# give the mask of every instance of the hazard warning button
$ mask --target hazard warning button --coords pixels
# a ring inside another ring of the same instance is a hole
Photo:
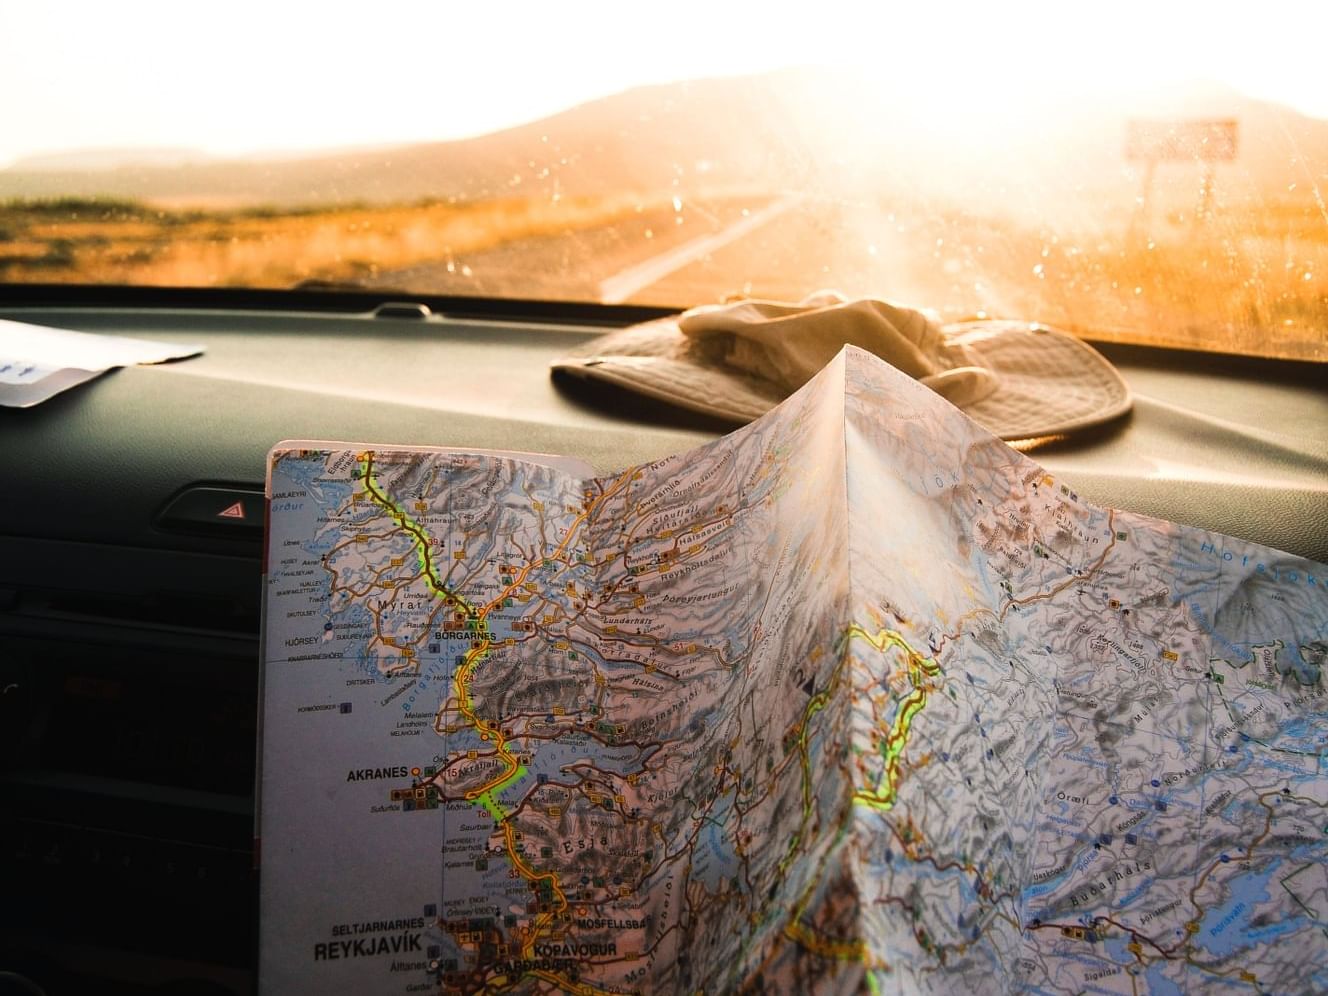
[[[264,498],[262,490],[208,485],[197,485],[186,488],[166,503],[156,520],[158,527],[169,530],[226,535],[236,538],[261,538],[264,518]]]
[[[237,500],[216,514],[220,518],[237,519],[244,519],[246,517],[242,500]]]

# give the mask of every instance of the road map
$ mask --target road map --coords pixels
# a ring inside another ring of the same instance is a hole
[[[277,993],[651,993],[655,992],[1294,993],[1328,990],[1328,567],[1215,533],[1097,506],[909,378],[851,346],[800,391],[759,421],[694,451],[601,477],[563,462],[349,444],[281,443],[270,456],[260,797],[262,990]]]

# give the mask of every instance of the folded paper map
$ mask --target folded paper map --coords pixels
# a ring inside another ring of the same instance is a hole
[[[808,385],[759,421],[692,452],[603,477],[550,461],[348,444],[280,444],[270,456],[261,781],[261,986],[269,992],[729,992],[1054,993],[1303,992],[1328,990],[1328,699],[1328,568],[1230,537],[1094,505],[911,379],[850,347]]]

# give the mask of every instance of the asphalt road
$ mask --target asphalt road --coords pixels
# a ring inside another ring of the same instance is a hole
[[[898,206],[886,200],[834,198],[787,192],[767,197],[681,204],[630,214],[606,225],[517,240],[482,251],[379,274],[373,284],[447,294],[652,304],[680,308],[749,296],[796,301],[817,290],[833,288],[851,297],[870,296],[936,311],[946,322],[985,316],[1043,321],[1103,338],[1147,338],[1160,343],[1222,349],[1272,348],[1286,356],[1322,355],[1325,345],[1286,323],[1298,340],[1276,343],[1284,322],[1253,315],[1240,279],[1248,261],[1229,265],[1227,283],[1214,283],[1200,253],[1150,270],[1144,247],[1121,233],[1090,239],[1090,247],[1106,238],[1135,264],[1120,275],[1075,263],[1077,248],[1035,228],[1017,229],[995,219],[929,210],[927,205]],[[1290,250],[1281,245],[1251,249],[1251,259],[1277,261]],[[1325,247],[1308,243],[1291,246],[1307,259],[1322,256]]]
[[[515,239],[481,251],[463,253],[401,269],[382,271],[366,283],[372,286],[420,290],[433,293],[560,300],[601,301],[605,296],[601,284],[618,279],[617,301],[638,300],[639,280],[622,281],[637,267],[653,265],[654,261],[697,239],[721,237],[773,203],[769,197],[705,202],[686,201],[678,208],[666,206],[629,214],[610,224],[569,230],[553,235]]]
[[[684,204],[682,210],[663,209],[633,215],[609,225],[511,241],[490,249],[377,274],[373,285],[471,295],[587,300],[685,306],[750,295],[795,300],[822,288],[944,308],[947,312],[977,309],[987,297],[964,286],[964,276],[954,263],[938,258],[934,238],[916,233],[882,206],[789,195],[772,198]]]

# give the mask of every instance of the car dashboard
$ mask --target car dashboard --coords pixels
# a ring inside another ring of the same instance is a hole
[[[258,698],[265,455],[282,438],[329,439],[566,454],[608,471],[688,449],[725,433],[728,426],[603,386],[553,381],[549,363],[608,327],[658,315],[650,309],[448,299],[388,300],[363,294],[30,290],[0,300],[0,317],[72,329],[204,345],[204,355],[179,362],[117,370],[33,408],[0,410],[0,707],[5,805],[0,808],[0,880],[5,882],[0,970],[20,973],[47,992],[252,992],[257,922],[253,795]],[[1092,501],[1243,537],[1319,561],[1328,561],[1328,406],[1322,366],[1104,343],[1098,347],[1121,371],[1136,397],[1132,414],[1095,430],[1030,446],[1029,455]]]

